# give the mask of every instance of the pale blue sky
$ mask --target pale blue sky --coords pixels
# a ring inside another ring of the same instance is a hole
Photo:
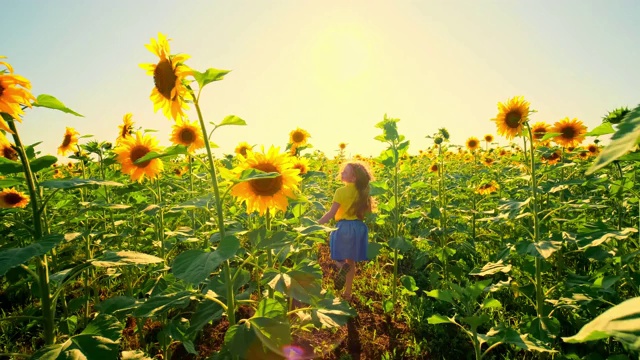
[[[496,103],[523,94],[538,112],[531,120],[552,123],[567,116],[581,118],[590,129],[599,124],[607,111],[619,106],[633,107],[640,102],[640,0],[483,1],[217,1],[43,1],[27,0],[4,2],[0,55],[6,55],[17,73],[31,80],[34,94],[50,93],[86,117],[80,118],[45,109],[28,110],[19,130],[26,143],[42,141],[41,152],[54,154],[67,125],[74,127],[82,134],[93,134],[99,140],[114,141],[124,113],[132,112],[135,123],[145,129],[155,129],[162,144],[168,145],[172,122],[154,111],[149,96],[154,82],[137,64],[158,62],[156,57],[143,46],[160,31],[170,37],[172,53],[190,53],[189,66],[202,71],[209,67],[233,70],[224,80],[206,87],[202,97],[205,120],[217,122],[230,113],[245,119],[249,126],[219,128],[212,140],[221,146],[216,153],[230,153],[240,141],[267,146],[273,144],[285,148],[289,132],[299,126],[310,133],[313,146],[331,156],[340,142],[348,143],[348,154],[376,155],[386,146],[373,139],[381,131],[373,126],[386,114],[401,119],[398,130],[411,141],[410,154],[432,145],[425,137],[446,126],[455,144],[463,144],[468,137],[497,132],[491,120],[497,113]],[[187,115],[196,120],[193,106]],[[501,144],[507,144],[505,138],[496,137]]]

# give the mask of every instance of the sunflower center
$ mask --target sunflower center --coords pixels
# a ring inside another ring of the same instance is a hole
[[[171,94],[176,84],[177,76],[175,75],[173,67],[170,61],[166,59],[162,59],[156,66],[154,73],[154,81],[155,85],[159,92],[162,96],[169,100],[173,100]]]
[[[65,134],[62,144],[62,147],[66,147],[70,145],[72,140],[72,136],[69,134]]]
[[[6,89],[0,84],[0,95],[1,97],[4,91]]]
[[[534,137],[534,138],[538,140],[543,138],[545,136],[546,132],[546,130],[544,129],[534,129],[533,133]]]
[[[130,155],[130,159],[133,165],[140,168],[144,168],[148,166],[151,160],[145,161],[141,163],[136,164],[135,162],[139,159],[145,156],[150,150],[145,146],[138,145],[131,150]]]
[[[11,160],[15,161],[18,159],[17,152],[10,146],[6,146],[2,149],[3,151],[3,156],[8,159]]]
[[[130,131],[131,131],[129,126],[125,125],[124,125],[122,130],[121,137],[124,138],[130,135]]]
[[[246,157],[247,153],[247,148],[245,147],[241,147],[239,150],[239,152],[241,155]]]
[[[506,114],[505,121],[505,122],[507,126],[514,129],[519,127],[522,118],[522,114],[518,111],[512,110]]]
[[[283,185],[283,181],[282,176],[278,176],[274,178],[257,179],[251,180],[250,179],[249,183],[254,193],[259,196],[272,196],[277,193],[281,190]],[[255,165],[253,168],[266,172],[279,172],[277,168],[272,164],[267,163]]]
[[[292,138],[295,143],[300,143],[304,141],[305,140],[305,136],[304,133],[298,131],[293,133]]]
[[[196,139],[196,135],[194,131],[189,128],[185,128],[180,131],[179,136],[181,141],[185,144],[189,144],[193,143]]]
[[[475,140],[470,140],[468,144],[470,148],[473,148],[477,146],[477,144]]]
[[[9,193],[5,195],[4,200],[7,204],[12,205],[12,206],[17,204],[21,202],[23,199],[21,195],[16,193]]]
[[[566,127],[562,129],[561,134],[562,132],[562,137],[566,139],[572,139],[575,137],[576,133],[575,129],[572,127]]]

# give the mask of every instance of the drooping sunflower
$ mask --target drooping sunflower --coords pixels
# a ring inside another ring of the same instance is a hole
[[[133,136],[128,137],[122,140],[120,145],[113,150],[117,155],[117,161],[122,165],[122,172],[129,175],[133,181],[142,182],[145,176],[152,178],[158,176],[164,167],[162,161],[157,158],[137,164],[134,162],[152,151],[160,153],[161,149],[158,145],[158,140],[147,134],[143,136],[138,132]]]
[[[517,96],[510,99],[505,103],[498,103],[499,112],[495,119],[491,119],[497,124],[497,132],[508,139],[512,139],[521,133],[525,122],[528,121],[529,111],[529,102],[525,100],[523,96]]]
[[[183,145],[188,147],[188,151],[192,152],[205,146],[203,134],[197,122],[191,122],[184,120],[177,120],[173,128],[170,141],[177,145]]]
[[[476,190],[477,193],[481,195],[487,195],[497,191],[499,189],[499,185],[494,181],[490,181],[492,182],[487,182],[480,185]]]
[[[0,132],[0,156],[1,156],[8,159],[13,161],[17,161],[18,159],[18,154],[14,147],[13,146],[5,136],[4,133]]]
[[[236,154],[241,155],[244,157],[246,157],[248,151],[252,151],[254,147],[246,142],[240,142],[237,147],[236,145],[235,152]]]
[[[540,143],[542,138],[549,132],[551,131],[551,126],[548,124],[544,122],[536,122],[531,128],[531,130],[533,138],[534,143]]]
[[[289,141],[292,145],[297,147],[306,145],[307,143],[308,138],[310,138],[310,134],[306,131],[302,129],[298,128],[296,128],[296,129],[290,132],[290,141]]]
[[[147,70],[147,74],[153,76],[155,85],[151,93],[150,97],[154,104],[154,112],[161,108],[165,116],[170,119],[179,120],[185,115],[183,110],[188,109],[186,102],[192,99],[192,98],[185,84],[185,78],[193,73],[184,63],[190,56],[183,54],[170,55],[170,51],[169,40],[162,33],[158,33],[158,40],[152,38],[150,43],[144,46],[159,57],[159,62],[155,64],[140,64],[140,67]]]
[[[599,154],[600,150],[600,149],[597,144],[592,144],[589,144],[586,149],[587,149],[589,157],[590,156],[595,156]]]
[[[299,157],[301,158],[294,158],[293,163],[293,168],[298,169],[300,175],[303,175],[308,173],[310,164],[308,159],[303,157]]]
[[[124,115],[123,120],[123,124],[118,126],[119,128],[119,134],[116,140],[116,144],[119,144],[122,139],[126,138],[131,136],[133,129],[134,122],[132,120],[132,113],[128,113]]]
[[[76,147],[78,140],[79,133],[74,128],[70,127],[66,127],[65,133],[63,137],[63,140],[61,144],[58,148],[57,153],[62,156],[65,156],[67,152],[71,152],[75,151],[74,147]]]
[[[238,183],[232,189],[230,193],[242,202],[246,203],[248,213],[258,211],[262,216],[268,209],[285,211],[288,205],[288,198],[293,198],[301,179],[299,175],[299,170],[293,167],[292,158],[286,154],[280,153],[280,148],[272,146],[266,154],[262,148],[262,152],[248,152],[246,158],[240,155],[241,163],[235,170],[239,175],[243,170],[255,169],[267,172],[276,172],[280,175],[273,178],[255,179]]]
[[[608,112],[603,118],[603,122],[608,122],[615,125],[620,123],[630,111],[627,107],[621,107]]]
[[[494,138],[493,135],[489,134],[486,134],[484,137],[485,142],[489,143],[493,142]]]
[[[21,76],[13,74],[13,69],[9,63],[0,60],[0,65],[4,65],[5,69],[0,70],[0,112],[6,113],[12,118],[21,122],[21,117],[24,113],[22,107],[25,106],[31,108],[33,104],[30,102],[36,100],[29,90],[31,89],[31,84],[29,80]],[[8,132],[13,133],[4,119],[0,115],[0,129]],[[4,56],[0,56],[0,59],[7,58]]]
[[[479,148],[479,144],[480,144],[479,140],[475,137],[471,137],[467,139],[466,143],[466,147],[472,152]]]
[[[564,147],[575,147],[581,144],[585,137],[588,128],[581,121],[576,118],[571,120],[567,117],[555,123],[552,129],[552,132],[561,134],[553,138],[553,141]]]
[[[18,191],[13,188],[8,189],[3,189],[0,193],[0,208],[22,208],[26,207],[29,202],[29,197],[23,193]]]

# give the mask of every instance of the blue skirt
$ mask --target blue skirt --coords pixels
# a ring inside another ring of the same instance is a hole
[[[360,220],[341,220],[336,223],[337,230],[333,231],[330,236],[330,243],[331,259],[339,261],[350,259],[356,261],[364,261],[368,260],[367,256],[368,240],[368,229],[365,223]]]

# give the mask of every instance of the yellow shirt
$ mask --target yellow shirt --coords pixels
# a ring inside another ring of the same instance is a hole
[[[357,218],[356,214],[350,209],[352,205],[357,199],[358,193],[354,183],[346,183],[346,185],[337,189],[334,196],[333,201],[339,203],[340,206],[335,215],[335,221],[344,220],[356,220]]]

